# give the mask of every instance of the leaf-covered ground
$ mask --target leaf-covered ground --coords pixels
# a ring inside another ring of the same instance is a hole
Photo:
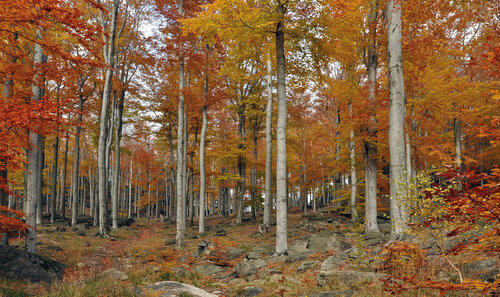
[[[39,228],[39,253],[68,265],[63,280],[54,284],[0,281],[0,296],[134,296],[134,288],[165,280],[171,280],[190,284],[221,296],[249,296],[250,288],[259,287],[262,291],[259,296],[387,296],[391,293],[385,289],[383,282],[371,279],[371,275],[379,276],[383,273],[416,274],[453,279],[453,271],[438,256],[431,265],[423,258],[419,258],[410,252],[399,259],[384,257],[382,251],[386,240],[365,241],[361,233],[362,227],[352,225],[348,217],[323,211],[305,216],[297,212],[289,215],[289,242],[298,252],[292,253],[287,257],[275,257],[271,254],[274,247],[274,227],[269,234],[259,234],[259,224],[248,220],[241,226],[234,226],[232,218],[208,218],[207,235],[198,238],[196,225],[186,230],[186,246],[180,251],[174,250],[175,226],[173,221],[161,222],[157,220],[136,219],[135,223],[111,232],[111,239],[104,239],[94,236],[97,232],[97,227],[89,227],[78,234],[68,226],[61,228],[64,223],[49,224]],[[262,258],[267,263],[254,274],[240,277],[234,272],[238,262],[252,262]],[[315,238],[315,244],[321,246],[323,239],[341,243],[342,247],[306,251],[300,244],[306,238]],[[401,292],[401,296],[439,296],[439,290],[421,290]],[[337,273],[324,275],[320,268],[327,258],[338,260],[333,269]],[[126,274],[125,280],[101,273],[112,268]],[[481,296],[473,292],[448,292],[449,296]],[[387,233],[389,224],[381,219],[381,229]],[[215,273],[204,272],[203,267],[221,269]],[[199,244],[207,243],[207,250],[199,253]],[[22,246],[23,239],[15,239],[10,244]],[[236,256],[228,257],[229,249],[239,252]],[[142,291],[147,295],[158,296],[157,292]]]

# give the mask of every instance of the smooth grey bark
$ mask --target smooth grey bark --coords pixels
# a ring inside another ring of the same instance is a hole
[[[115,42],[117,26],[117,18],[120,0],[114,0],[113,3],[109,41],[105,43],[104,56],[108,67],[106,70],[104,87],[102,99],[98,147],[98,186],[99,208],[99,234],[102,236],[108,236],[107,225],[107,220],[106,216],[107,212],[107,184],[108,186],[107,178],[108,174],[107,170],[108,166],[106,158],[106,144],[110,135],[108,134],[109,108],[112,89],[112,85],[113,69],[115,61]],[[104,24],[102,26],[105,30]]]
[[[389,116],[389,129],[388,134],[389,142],[390,164],[390,192],[391,198],[390,203],[392,227],[391,232],[391,236],[396,239],[402,237],[407,229],[407,225],[408,217],[407,208],[403,199],[406,188],[406,181],[404,177],[405,167],[405,104],[404,81],[402,59],[401,26],[401,1],[390,0],[387,5],[386,16],[387,20],[388,56],[389,90],[390,97]]]
[[[254,123],[253,128],[253,133],[252,137],[253,145],[253,153],[254,161],[252,165],[250,174],[251,194],[252,203],[251,207],[252,215],[252,219],[255,223],[257,216],[257,170],[258,152],[257,148],[258,140],[257,136],[258,134],[257,127],[257,123]]]
[[[272,107],[273,103],[272,86],[272,63],[270,57],[267,61],[267,93],[266,116],[266,126],[265,130],[266,138],[266,150],[265,173],[265,183],[264,188],[265,196],[264,201],[264,205],[263,224],[268,228],[265,230],[269,230],[271,223],[271,212],[273,204],[272,201],[272,145],[272,113],[273,109]]]
[[[205,233],[205,209],[206,189],[205,156],[205,145],[207,125],[207,107],[206,102],[208,94],[208,72],[205,78],[204,93],[205,103],[202,108],[202,126],[200,138],[200,155],[199,159],[200,171],[200,189],[199,200],[200,204],[199,211],[199,234],[201,235]]]
[[[348,145],[349,149],[350,167],[350,182],[351,188],[350,207],[351,217],[354,223],[358,220],[357,206],[357,179],[356,162],[355,139],[354,141],[355,133],[351,127],[350,132],[350,141]],[[350,115],[352,119],[352,103],[349,103],[348,107]]]
[[[26,236],[25,247],[28,252],[36,253],[36,213],[37,203],[40,199],[42,177],[41,173],[43,168],[41,166],[42,144],[42,139],[41,135],[33,131],[29,131],[30,146],[27,150],[28,169],[27,176],[26,210],[26,222],[29,226],[26,231]],[[43,80],[39,69],[35,73],[34,83],[32,87],[33,98],[30,100],[35,101],[41,101],[43,94],[43,90],[41,84]],[[44,63],[44,56],[42,47],[39,43],[35,43],[34,50],[34,59],[35,67]],[[41,32],[39,28],[36,33],[36,40],[42,39]]]
[[[184,130],[182,145],[183,143],[182,165],[183,177],[182,181],[183,209],[183,215],[184,221],[186,220],[187,216],[187,209],[188,180],[189,176],[188,175],[187,156],[188,138],[188,133],[187,112],[185,109],[184,114],[183,121],[184,127],[183,132]],[[184,232],[186,229],[186,222],[184,222]]]
[[[281,255],[286,253],[288,249],[287,238],[287,175],[286,152],[286,124],[287,120],[285,68],[285,37],[283,20],[277,24],[277,28],[275,34],[277,66],[277,96],[278,108],[277,131],[277,174],[276,203],[277,209],[276,248],[276,254]],[[286,11],[286,7],[280,3],[277,9],[280,16],[283,18]]]
[[[128,218],[131,218],[132,208],[132,187],[133,169],[133,152],[130,161],[130,168],[129,170],[130,174],[128,183],[129,189],[128,209]]]
[[[78,89],[79,93],[79,99],[77,121],[75,140],[74,154],[73,177],[73,184],[74,184],[72,196],[72,217],[71,224],[76,226],[78,219],[78,213],[79,189],[80,191],[79,183],[79,179],[80,149],[80,140],[81,128],[83,113],[84,98],[82,94],[83,90],[83,85],[85,81],[79,83]]]
[[[38,199],[36,211],[36,224],[39,226],[43,225],[43,219],[42,221],[43,211],[44,200],[43,189],[43,169],[45,166],[45,156],[44,152],[45,142],[45,137],[41,136],[41,145],[40,154],[38,155],[39,159],[40,169],[40,176],[41,174],[40,181],[39,190],[40,192],[38,196]],[[43,95],[43,89],[42,91],[42,97]]]
[[[118,226],[118,219],[119,215],[118,208],[118,202],[120,190],[120,144],[122,135],[123,123],[123,114],[125,95],[125,90],[121,90],[118,103],[117,104],[117,111],[115,133],[115,140],[114,159],[112,178],[112,194],[111,198],[112,210],[111,214],[112,216],[112,228],[117,230]]]
[[[63,167],[61,192],[60,203],[60,210],[62,218],[64,219],[66,214],[66,210],[65,203],[66,205],[66,201],[67,181],[66,183],[67,173],[68,154],[69,146],[69,137],[66,137],[65,149],[64,154],[63,163],[64,163]]]
[[[176,214],[176,247],[179,249],[184,246],[185,218],[184,207],[184,200],[183,181],[184,177],[183,162],[183,153],[184,119],[184,98],[183,94],[184,84],[184,60],[182,52],[182,43],[179,50],[179,91],[178,114],[177,152],[177,174],[176,181],[177,185],[176,190],[177,205]],[[180,16],[183,16],[183,0],[179,0],[178,5],[178,12]]]
[[[379,232],[377,217],[377,169],[378,165],[377,152],[377,147],[373,140],[365,140],[363,153],[365,164],[365,232]],[[378,56],[376,48],[377,32],[376,28],[379,8],[379,0],[373,0],[367,17],[368,29],[368,44],[366,48],[366,64],[368,80],[368,100],[374,107],[376,102],[377,69],[378,63]],[[373,137],[376,133],[376,118],[373,112],[370,115],[368,133]]]
[[[174,160],[173,139],[172,126],[170,123],[168,127],[169,148],[170,174],[170,185],[169,189],[170,203],[170,216],[173,216],[174,212],[174,206],[176,206],[175,199],[174,198],[174,194],[177,193],[176,182],[176,174],[174,168]]]
[[[93,177],[92,176],[92,172],[90,168],[88,172],[89,180],[89,215],[92,216],[94,215],[95,199],[95,182]]]
[[[51,207],[51,223],[54,223],[55,219],[56,206],[57,196],[58,174],[59,166],[58,168],[59,146],[59,136],[57,135],[55,139],[54,148],[54,161],[52,170],[52,175],[51,200],[52,198]]]
[[[237,147],[240,152],[237,163],[238,174],[239,178],[237,182],[236,211],[237,212],[236,219],[236,224],[241,224],[243,221],[244,201],[243,201],[246,188],[246,157],[240,153],[246,149],[245,143],[246,141],[245,137],[246,135],[245,126],[246,128],[245,104],[239,104],[238,116],[239,120],[238,125],[238,135],[239,139]]]

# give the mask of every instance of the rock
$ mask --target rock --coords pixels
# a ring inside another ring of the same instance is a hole
[[[243,279],[239,278],[234,278],[236,279],[231,279],[233,280],[229,281],[229,284],[234,285],[238,285],[244,283],[245,283],[247,282]]]
[[[43,257],[39,255],[15,248],[16,247],[0,245],[0,277],[5,279],[14,280],[27,280],[31,282],[38,282],[42,281],[50,283],[55,280],[62,279],[64,272],[65,265],[59,262]]]
[[[274,254],[275,250],[275,247],[272,245],[258,245],[252,250],[255,252],[262,255],[270,255]]]
[[[477,277],[480,279],[491,283],[495,281],[497,276],[499,272],[499,264],[497,259],[493,258],[490,258],[482,260],[465,264],[463,269],[466,274],[473,277]]]
[[[386,240],[383,233],[379,232],[366,232],[365,235],[365,244],[368,246],[372,246],[385,242]]]
[[[175,238],[169,238],[171,239],[167,239],[165,243],[166,246],[173,245],[175,245]]]
[[[187,274],[188,276],[188,270],[185,269],[185,268],[181,266],[182,267],[173,267],[172,270],[175,274],[177,277],[181,277],[181,278],[186,276]]]
[[[204,290],[191,285],[181,283],[172,281],[164,281],[152,284],[141,287],[136,287],[133,292],[139,296],[150,296],[171,297],[182,296],[207,297],[217,297],[217,295],[208,292]]]
[[[47,249],[53,251],[60,251],[64,250],[60,247],[55,245],[51,245],[47,246]]]
[[[80,236],[86,236],[86,232],[82,230],[77,230],[75,233]]]
[[[309,240],[305,239],[301,239],[294,241],[289,247],[289,252],[303,252],[307,251]]]
[[[227,236],[227,232],[223,229],[218,229],[217,231],[216,229],[215,236],[220,237]]]
[[[335,270],[340,266],[342,265],[344,261],[348,258],[348,255],[344,253],[338,253],[340,254],[333,255],[327,258],[321,265],[319,269],[321,271],[326,271]]]
[[[246,277],[251,276],[257,274],[258,270],[261,268],[266,266],[267,262],[261,259],[253,260],[246,260],[246,259],[236,264],[235,269],[235,273],[240,277]]]
[[[220,266],[218,266],[214,264],[203,264],[195,266],[194,271],[199,274],[204,275],[213,275],[225,272],[225,269]]]
[[[250,297],[255,296],[259,295],[259,294],[264,292],[262,288],[255,286],[251,286],[243,289],[243,295],[241,296]]]
[[[277,256],[274,255],[270,257],[266,260],[270,263],[282,263],[286,262],[287,255],[283,255]]]
[[[281,275],[282,273],[281,271],[274,269],[265,269],[267,270],[263,270],[260,274],[260,277],[264,277],[263,278],[274,275]]]
[[[308,256],[312,254],[312,252],[310,251],[306,251],[304,252],[290,252],[286,257],[285,262],[287,263],[291,263],[305,260]]]
[[[347,271],[339,270],[334,270],[318,274],[317,281],[320,286],[325,285],[328,280],[332,279],[344,285],[349,286],[362,283],[377,283],[381,279],[388,276],[386,274],[367,272],[362,271],[346,270]]]
[[[246,257],[247,259],[252,260],[260,259],[261,258],[259,254],[255,252],[250,252]]]
[[[303,272],[308,270],[312,268],[318,264],[320,262],[318,261],[305,261],[297,268],[297,272]]]
[[[354,259],[363,258],[366,256],[366,252],[362,249],[357,247],[354,247],[349,250],[348,249],[348,254],[350,258]]]
[[[227,259],[232,260],[233,260],[240,257],[246,253],[244,250],[237,248],[231,247],[227,250],[226,255],[227,253]]]
[[[213,243],[212,242],[208,242],[204,240],[198,246],[198,256],[205,254],[207,254],[210,247],[213,247]]]
[[[307,295],[309,297],[350,297],[354,295],[354,292],[349,290],[339,290],[337,291],[331,291],[315,293]]]
[[[128,276],[124,273],[114,268],[111,268],[99,274],[99,276],[104,277],[110,277],[114,279],[123,281],[128,280]]]
[[[118,219],[118,227],[129,226],[136,222],[135,221],[133,218],[122,218]]]
[[[84,263],[80,262],[75,265],[79,268],[81,268],[85,266],[85,264]]]
[[[86,231],[87,229],[86,225],[84,224],[76,224],[71,227],[71,231],[76,232],[80,230]]]
[[[309,241],[307,248],[315,252],[320,252],[329,250],[333,249],[337,250],[344,251],[352,247],[350,244],[337,236],[333,235],[328,237],[318,236],[313,236]]]

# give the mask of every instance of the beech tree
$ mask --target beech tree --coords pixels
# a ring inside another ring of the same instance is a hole
[[[387,46],[390,100],[389,115],[389,130],[388,135],[390,155],[390,193],[391,221],[392,225],[391,234],[392,238],[399,238],[404,235],[407,225],[409,216],[406,202],[403,198],[406,190],[406,181],[405,174],[407,174],[405,166],[405,115],[406,113],[403,68],[401,34],[401,3],[394,1],[388,1],[386,12],[387,24]]]

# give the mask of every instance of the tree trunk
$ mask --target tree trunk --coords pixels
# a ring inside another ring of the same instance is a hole
[[[133,153],[130,160],[130,174],[128,183],[129,183],[129,192],[128,209],[128,218],[131,218],[132,202],[132,188],[133,170]]]
[[[375,137],[371,140],[365,140],[364,147],[365,175],[365,232],[379,232],[377,218],[377,148],[375,142]],[[376,29],[379,5],[379,0],[372,0],[370,11],[367,18],[369,29],[368,38],[370,38],[366,51],[367,53],[366,64],[368,80],[369,102],[375,106],[376,100],[377,69],[378,61],[378,57],[376,49],[376,43],[377,33]],[[368,132],[371,136],[375,136],[376,132],[376,118],[374,112],[370,116],[370,125],[368,128]]]
[[[26,222],[29,226],[26,231],[26,239],[25,247],[28,252],[36,253],[36,213],[37,203],[40,199],[42,177],[41,173],[43,168],[41,167],[42,143],[42,139],[41,135],[33,131],[29,131],[30,146],[27,151],[28,170],[27,175],[26,216]],[[43,93],[43,89],[41,85],[43,76],[39,69],[36,69],[34,82],[32,89],[33,96],[31,101],[38,101],[42,100]],[[34,49],[34,59],[35,67],[44,63],[44,56],[42,46],[38,43],[36,43]],[[38,29],[36,33],[36,39],[40,39],[42,38],[40,29]]]
[[[287,241],[287,175],[286,152],[286,123],[287,119],[286,94],[285,67],[285,38],[283,28],[283,22],[281,21],[277,24],[276,37],[277,76],[278,91],[277,93],[278,109],[277,132],[277,187],[276,191],[277,199],[276,198],[277,210],[276,247],[276,255],[283,255],[288,250]],[[283,18],[286,9],[283,5],[278,5],[278,12]]]
[[[115,158],[113,171],[112,194],[112,213],[112,228],[117,230],[118,226],[118,216],[119,218],[118,202],[120,191],[120,145],[122,133],[123,121],[123,112],[125,96],[125,90],[121,90],[117,110],[116,124],[115,131]]]
[[[205,233],[205,210],[206,188],[206,184],[205,161],[205,144],[207,124],[207,107],[205,104],[202,108],[202,127],[200,139],[200,190],[199,199],[200,203],[199,212],[199,234],[202,235]],[[204,94],[205,98],[208,96],[208,75],[205,80]]]
[[[67,184],[66,180],[67,176],[67,167],[68,157],[69,141],[69,137],[66,137],[66,141],[64,154],[64,158],[63,163],[64,163],[62,177],[62,188],[60,201],[61,213],[62,218],[65,219],[66,209],[65,205],[66,203],[66,198]]]
[[[43,190],[43,170],[45,166],[45,156],[44,152],[45,142],[45,137],[41,136],[41,151],[39,155],[38,154],[39,159],[40,169],[40,181],[39,190],[40,192],[38,196],[38,199],[36,211],[36,223],[39,227],[43,225],[43,218],[42,220],[43,213],[44,199]],[[43,95],[43,90],[42,92],[42,97]]]
[[[236,209],[237,213],[236,220],[236,224],[241,224],[243,221],[244,201],[244,196],[246,189],[246,159],[243,152],[245,151],[245,137],[246,133],[245,129],[246,125],[245,104],[241,104],[239,108],[238,114],[239,118],[238,131],[238,135],[239,139],[238,144],[238,149],[240,154],[238,157],[237,166],[239,178],[237,182],[237,186]]]
[[[108,50],[105,54],[107,63],[109,67],[106,70],[104,89],[102,99],[99,136],[98,147],[98,183],[99,205],[99,235],[108,237],[107,224],[107,196],[108,192],[107,188],[108,164],[106,164],[106,144],[110,136],[108,128],[109,114],[109,109],[112,87],[112,82],[115,54],[115,42],[117,26],[117,18],[120,0],[113,0],[113,11],[112,13],[109,43],[107,44]]]
[[[184,177],[183,164],[183,147],[184,125],[184,98],[183,94],[184,84],[184,61],[182,52],[182,48],[180,48],[179,59],[179,95],[178,110],[177,157],[177,189],[176,193],[177,199],[176,228],[176,247],[179,249],[184,246],[185,216],[184,210],[183,181]],[[179,6],[178,10],[180,16],[183,16],[183,0],[179,0],[178,4]]]
[[[255,123],[253,126],[254,131],[253,132],[253,153],[254,161],[252,165],[251,172],[250,180],[251,186],[251,191],[252,207],[251,205],[252,213],[252,219],[254,222],[256,221],[257,207],[258,206],[257,201],[258,200],[257,195],[257,170],[258,152],[257,147],[258,141],[257,137],[258,135],[257,126]]]
[[[266,146],[265,181],[265,195],[264,208],[263,223],[269,231],[271,224],[271,211],[273,206],[272,199],[272,131],[272,113],[273,109],[272,107],[273,103],[272,86],[272,63],[269,57],[267,61],[267,94],[266,117],[266,126],[265,130],[266,136]]]
[[[350,182],[351,186],[351,194],[350,205],[351,217],[354,223],[358,220],[357,208],[356,210],[357,204],[357,178],[356,163],[355,142],[354,138],[355,134],[353,128],[351,128],[350,133],[349,153],[350,159],[351,178]],[[352,119],[352,103],[348,107]]]
[[[403,198],[406,187],[406,181],[404,177],[405,165],[405,105],[404,80],[402,62],[401,23],[401,3],[394,0],[390,0],[387,7],[386,16],[388,22],[387,26],[388,50],[389,88],[390,97],[389,118],[389,129],[388,133],[390,158],[390,173],[391,217],[392,223],[391,236],[397,239],[401,237],[407,229],[407,220],[408,216],[406,207]]]
[[[80,153],[80,139],[82,119],[83,108],[84,100],[83,95],[80,94],[83,90],[83,84],[80,84],[79,89],[79,112],[77,118],[77,122],[75,140],[74,155],[73,178],[73,185],[74,183],[72,198],[72,219],[71,224],[73,225],[77,224],[78,211],[79,191],[80,187],[79,186],[79,175]]]

